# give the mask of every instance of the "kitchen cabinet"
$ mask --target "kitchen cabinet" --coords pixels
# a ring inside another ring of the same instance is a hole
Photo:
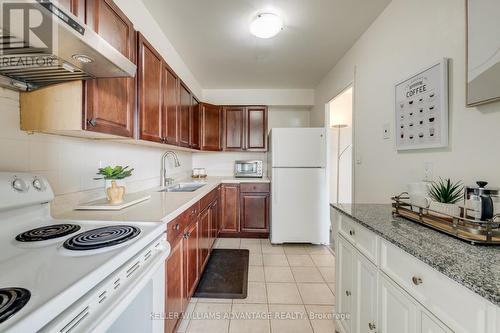
[[[223,108],[223,147],[225,151],[267,151],[267,107],[263,106],[227,106]]]
[[[256,107],[248,107],[246,117],[246,143],[245,150],[250,151],[267,151],[267,122],[268,112],[267,107],[263,106],[258,106]]]
[[[221,234],[237,234],[240,230],[239,226],[240,218],[240,209],[239,184],[223,184],[221,188],[222,213],[221,220]]]
[[[132,138],[134,129],[135,94],[135,78],[111,78],[109,79],[101,79],[87,80],[84,85],[86,94],[84,111],[86,112],[84,126],[85,130],[113,134]],[[123,55],[135,63],[136,53],[136,37],[134,28],[132,23],[118,7],[111,0],[86,1],[86,23],[100,36]]]
[[[217,198],[211,205],[209,209],[210,209],[210,218],[211,222],[210,224],[211,228],[210,233],[210,247],[213,247],[213,245],[215,241],[218,236],[219,227],[218,227],[220,222],[219,219],[220,213],[219,200],[219,196],[220,190],[219,188],[217,189],[218,193]]]
[[[163,142],[168,144],[177,145],[179,144],[178,115],[179,112],[178,108],[179,104],[179,80],[177,76],[165,62],[163,63],[162,88],[162,110],[163,126],[162,130]]]
[[[199,266],[198,262],[199,242],[199,229],[198,216],[194,216],[191,220],[191,225],[188,227],[183,236],[184,248],[184,253],[185,257],[184,261],[185,265],[184,270],[185,268],[185,291],[188,299],[190,298],[194,292],[196,286],[199,278]]]
[[[379,320],[380,326],[379,331],[386,333],[413,333],[417,332],[417,314],[418,308],[415,302],[399,288],[387,279],[386,277],[382,276],[379,285],[379,308],[380,316]]]
[[[200,238],[199,255],[200,261],[199,259],[199,264],[200,270],[202,270],[207,260],[210,249],[210,243],[209,245],[210,237],[211,222],[210,215],[210,210],[208,206],[200,215]]]
[[[354,268],[354,280],[355,284],[353,297],[354,297],[355,308],[354,313],[358,314],[353,322],[356,333],[372,332],[376,332],[377,324],[377,270],[374,264],[373,264],[362,255],[355,255]]]
[[[190,127],[191,127],[189,144],[190,148],[199,150],[201,147],[201,129],[200,125],[201,119],[201,108],[200,103],[193,95],[192,100],[191,106]]]
[[[219,151],[222,149],[221,142],[221,134],[222,110],[220,106],[218,106],[206,103],[201,103],[201,150],[208,151]]]
[[[174,332],[175,328],[184,309],[185,298],[184,283],[183,279],[184,277],[184,249],[183,247],[184,243],[182,238],[178,238],[173,242],[171,242],[171,251],[166,263],[165,307],[165,312],[167,315],[165,322],[165,332],[168,333]],[[175,221],[170,222],[175,224]]]
[[[269,200],[270,196],[269,193],[257,193],[247,192],[245,193],[241,192],[241,232],[269,232]]]
[[[190,147],[190,130],[191,126],[190,122],[192,97],[190,91],[181,81],[180,86],[180,96],[179,119],[179,142],[180,146],[186,147]]]
[[[143,140],[158,142],[162,142],[163,135],[162,128],[162,81],[163,61],[160,55],[149,42],[145,39],[143,35],[139,33],[138,38],[138,101],[139,123],[139,138]]]
[[[59,0],[58,3],[60,7],[60,9],[68,11],[80,19],[84,22],[85,22],[85,0]]]
[[[351,314],[351,318],[347,318],[341,321],[341,324],[344,329],[345,333],[353,333],[353,318],[355,317],[353,314],[354,307],[353,303],[354,275],[354,249],[350,244],[339,237],[337,245],[336,258],[337,267],[336,272],[336,280],[337,284],[336,289],[336,293],[337,309],[338,313],[342,313]]]
[[[223,128],[224,150],[227,151],[240,151],[245,149],[244,139],[245,119],[246,111],[245,107],[223,107],[223,122],[224,120]]]

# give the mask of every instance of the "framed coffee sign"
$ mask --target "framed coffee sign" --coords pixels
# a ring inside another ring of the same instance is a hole
[[[448,58],[443,60],[430,66],[407,79],[400,82],[395,85],[395,124],[396,146],[397,150],[403,150],[437,148],[448,146]]]
[[[467,93],[467,106],[475,106],[500,100],[500,0],[467,0]]]

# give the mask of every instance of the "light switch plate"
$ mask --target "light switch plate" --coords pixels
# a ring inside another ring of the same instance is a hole
[[[383,139],[385,140],[390,139],[390,125],[389,123],[385,123],[383,126]]]

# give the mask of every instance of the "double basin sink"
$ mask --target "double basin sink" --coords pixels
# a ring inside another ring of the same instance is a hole
[[[177,183],[179,184],[172,185],[160,190],[159,192],[193,192],[202,187],[206,185],[207,184],[197,183]]]

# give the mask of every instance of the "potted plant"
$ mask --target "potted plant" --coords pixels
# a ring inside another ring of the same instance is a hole
[[[124,179],[131,176],[134,169],[129,169],[129,166],[118,166],[112,167],[108,166],[98,169],[97,175],[102,176],[94,178],[96,180],[105,179],[105,192],[108,199],[113,203],[119,203],[123,201],[123,197],[125,190],[125,186]]]
[[[429,191],[429,195],[432,200],[429,207],[430,210],[436,211],[448,215],[445,217],[454,216],[460,216],[460,207],[456,203],[460,201],[463,197],[463,190],[464,188],[461,182],[454,182],[449,179],[441,179],[437,182],[433,182],[430,187]]]

